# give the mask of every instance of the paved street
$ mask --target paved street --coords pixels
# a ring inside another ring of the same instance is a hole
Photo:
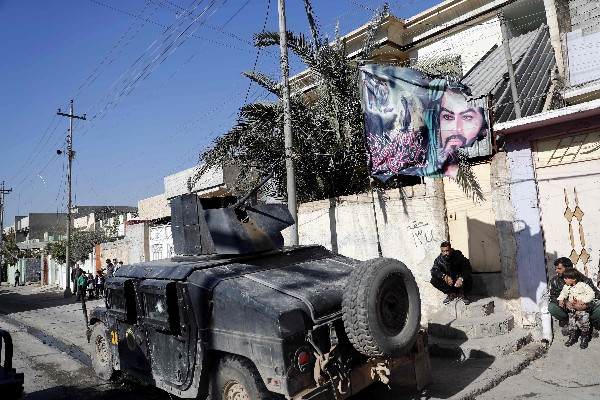
[[[90,365],[89,356],[79,350],[87,348],[81,304],[75,302],[75,296],[68,299],[61,298],[60,293],[53,291],[42,291],[26,287],[10,288],[4,285],[0,290],[0,300],[2,312],[0,316],[0,327],[11,334],[14,346],[13,367],[26,375],[22,399],[41,400],[74,400],[83,398],[95,400],[108,399],[128,399],[133,400],[152,399],[161,400],[170,398],[165,392],[151,387],[145,387],[127,380],[121,380],[114,383],[106,383],[98,380]],[[101,303],[101,299],[89,302],[90,306]],[[45,303],[42,307],[36,306],[41,300]],[[82,330],[74,330],[75,326]]]
[[[547,356],[532,364],[517,375],[510,377],[488,392],[477,397],[478,400],[527,399],[562,400],[566,399],[579,400],[590,400],[600,398],[600,375],[598,371],[598,363],[600,352],[600,338],[593,338],[589,348],[584,350],[575,345],[570,348],[563,346],[566,338],[559,334],[549,350]]]

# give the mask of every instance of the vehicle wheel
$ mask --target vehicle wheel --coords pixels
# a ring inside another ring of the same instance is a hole
[[[275,398],[266,388],[258,372],[252,362],[242,357],[229,355],[221,358],[217,367],[211,375],[209,386],[209,400],[269,400]]]
[[[418,287],[410,270],[402,262],[392,259],[383,258],[366,261],[362,263],[352,272],[348,286],[348,290],[344,293],[342,306],[344,326],[349,339],[355,349],[367,356],[396,356],[406,352],[412,345],[420,329],[421,307]]]
[[[98,322],[92,326],[92,332],[90,340],[91,348],[90,354],[94,371],[100,379],[108,381],[115,377],[115,371],[113,368],[113,357],[109,347],[110,345],[108,334],[105,324],[101,322]]]

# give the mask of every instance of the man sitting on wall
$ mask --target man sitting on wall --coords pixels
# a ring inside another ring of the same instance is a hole
[[[590,314],[590,323],[591,327],[587,334],[591,335],[594,325],[598,330],[600,323],[600,291],[590,278],[586,277],[581,281],[593,289],[595,293],[595,299],[588,303],[574,302],[565,301],[563,307],[559,307],[557,298],[560,294],[565,284],[565,282],[562,275],[566,268],[573,268],[573,263],[568,257],[560,257],[554,261],[556,276],[550,281],[550,301],[548,306],[548,310],[562,325],[567,323],[568,319],[568,310],[582,311],[587,310]]]
[[[460,298],[466,305],[471,304],[467,294],[472,287],[473,281],[471,274],[472,270],[469,260],[458,250],[454,250],[451,246],[450,242],[446,241],[440,244],[441,254],[435,259],[431,272],[432,277],[430,283],[437,289],[448,295],[443,302],[447,304],[456,298]]]

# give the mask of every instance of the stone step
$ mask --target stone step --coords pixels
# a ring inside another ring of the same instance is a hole
[[[433,336],[460,339],[470,339],[488,337],[502,335],[509,333],[514,327],[514,318],[511,314],[505,313],[498,313],[490,315],[477,317],[463,317],[455,318],[447,314],[431,320],[428,325],[428,333]]]
[[[471,298],[472,302],[468,305],[466,305],[460,300],[453,300],[448,304],[443,305],[441,310],[439,311],[430,318],[432,320],[437,320],[451,314],[454,318],[469,317],[482,317],[493,314],[495,311],[495,299],[487,297],[482,299]]]
[[[454,358],[459,359],[473,358],[496,357],[513,353],[532,341],[532,336],[531,332],[521,329],[514,329],[506,334],[497,336],[471,339],[442,338],[434,336],[429,336],[429,348],[430,354],[434,355]]]

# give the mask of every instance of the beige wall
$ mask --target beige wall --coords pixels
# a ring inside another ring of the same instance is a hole
[[[126,240],[122,239],[113,242],[103,243],[100,246],[100,255],[102,268],[106,268],[106,259],[111,259],[111,260],[115,258],[119,261],[123,261],[125,265],[129,263],[129,254]]]
[[[138,215],[139,219],[144,220],[150,220],[159,219],[171,216],[171,211],[170,204],[165,193],[159,195],[155,196],[138,201]]]
[[[465,256],[469,258],[474,271],[479,272],[501,272],[500,251],[492,204],[490,181],[490,163],[484,163],[472,167],[483,192],[485,200],[475,204],[471,198],[466,196],[456,182],[447,178],[444,179],[444,186],[448,219],[449,237],[453,247],[462,251]]]

